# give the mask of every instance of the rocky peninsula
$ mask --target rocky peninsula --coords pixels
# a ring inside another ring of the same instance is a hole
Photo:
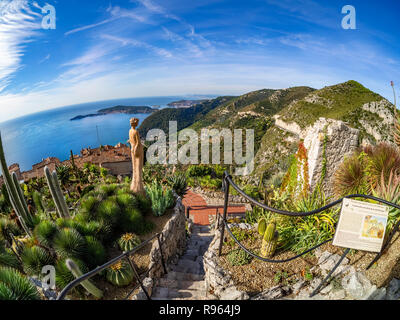
[[[121,113],[126,114],[149,114],[154,112],[157,110],[147,106],[113,106],[115,107],[106,108],[98,110],[97,113],[84,115],[79,115],[75,117],[70,119],[70,121],[74,121],[79,120],[90,117],[102,116],[104,115]]]

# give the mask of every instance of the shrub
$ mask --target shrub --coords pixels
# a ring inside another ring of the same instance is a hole
[[[0,268],[0,300],[40,300],[40,296],[35,286],[25,277],[21,273],[11,268]]]
[[[118,241],[118,244],[121,250],[125,252],[127,251],[131,251],[132,250],[141,243],[141,242],[140,238],[136,235],[132,233],[127,233],[123,235],[122,235]]]
[[[144,230],[144,220],[139,210],[135,208],[131,208],[131,209],[126,210],[122,216],[120,221],[119,228],[120,229],[124,232],[129,232],[142,233]]]
[[[42,248],[37,246],[30,247],[32,248],[25,247],[22,253],[21,258],[24,271],[28,274],[34,276],[40,276],[42,272],[42,268],[47,265],[52,265],[54,262],[54,260],[51,256],[48,251]]]
[[[55,223],[51,221],[45,220],[35,227],[34,231],[34,235],[40,244],[49,247],[52,245],[52,241],[59,229]]]
[[[250,255],[243,250],[241,249],[235,249],[237,250],[232,250],[232,251],[228,253],[227,258],[228,262],[233,266],[241,266],[249,264],[251,262],[252,258]]]
[[[87,250],[86,242],[84,238],[74,229],[70,228],[65,228],[60,231],[55,237],[53,246],[58,256],[62,258],[81,258],[86,254]]]
[[[121,208],[119,207],[115,197],[111,197],[107,199],[102,201],[99,205],[97,213],[98,217],[98,218],[110,223],[112,225],[116,224],[120,215],[121,215]]]
[[[174,202],[174,198],[171,189],[162,187],[162,185],[155,181],[151,185],[147,185],[146,190],[151,200],[153,213],[157,216],[161,216],[164,215],[167,209],[173,206]]]
[[[133,281],[134,277],[134,272],[129,263],[125,261],[120,261],[115,264],[106,270],[106,279],[111,283],[119,287],[125,286],[130,284]]]

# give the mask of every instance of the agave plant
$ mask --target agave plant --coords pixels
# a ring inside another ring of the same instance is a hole
[[[91,236],[86,236],[85,238],[87,246],[87,252],[85,253],[84,260],[86,261],[88,265],[92,267],[96,267],[101,265],[105,262],[106,258],[106,251],[104,247],[95,237]]]
[[[120,261],[115,264],[106,270],[106,279],[111,283],[115,285],[120,287],[128,285],[133,281],[134,277],[134,272],[129,263],[125,261]]]
[[[0,268],[0,300],[40,300],[40,296],[35,286],[30,282],[28,278],[24,277],[21,273],[11,268]]]
[[[122,235],[118,241],[118,244],[121,250],[125,252],[133,250],[136,246],[138,246],[141,242],[140,238],[136,235],[132,233],[127,233],[123,235]]]

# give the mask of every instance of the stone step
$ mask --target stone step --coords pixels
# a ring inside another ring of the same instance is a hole
[[[153,292],[153,298],[151,298],[155,300],[159,299],[164,300],[179,298],[184,299],[200,299],[204,298],[206,294],[206,290],[179,290],[171,288],[160,287],[156,287]]]
[[[189,273],[201,275],[204,275],[204,271],[203,267],[196,263],[197,266],[179,265],[174,266],[172,267],[172,271],[175,271],[183,273]]]
[[[200,247],[196,249],[187,249],[185,252],[185,254],[194,256],[198,256],[200,253]]]
[[[180,258],[177,264],[177,266],[181,266],[196,267],[200,265],[197,262],[190,260],[185,259],[181,257],[181,260]]]
[[[162,278],[158,280],[158,282],[157,286],[159,287],[163,287],[176,289],[189,290],[203,290],[205,289],[205,285],[204,281],[195,281],[185,280],[181,281],[173,280],[166,278]]]
[[[163,278],[166,278],[171,280],[186,281],[200,281],[204,280],[204,276],[203,275],[187,273],[183,273],[178,271],[171,271]]]
[[[196,261],[199,256],[197,255],[184,254],[184,255],[180,257],[183,259],[184,259],[192,261]]]

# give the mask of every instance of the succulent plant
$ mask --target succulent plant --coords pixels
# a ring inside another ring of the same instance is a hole
[[[123,235],[122,235],[118,241],[118,244],[121,250],[125,252],[133,250],[136,246],[138,246],[141,242],[140,238],[136,235],[132,233],[127,233]]]
[[[277,222],[273,221],[269,223],[265,230],[265,232],[263,236],[261,252],[261,256],[264,257],[272,257],[275,253],[278,241],[279,235],[278,231],[276,229],[276,223]]]
[[[94,268],[101,265],[105,263],[106,257],[106,251],[104,247],[95,237],[91,236],[87,236],[85,237],[87,248],[87,252],[85,253],[84,260],[86,261],[88,265]]]
[[[55,266],[56,274],[56,287],[60,290],[61,290],[66,287],[69,283],[75,280],[75,276],[72,273],[68,268],[66,264],[66,259],[60,259],[56,262]],[[89,270],[86,264],[81,260],[74,258],[73,257],[73,261],[77,264],[79,268],[84,274],[88,272]]]
[[[262,236],[264,235],[267,227],[267,223],[265,218],[261,218],[258,223],[258,233]]]
[[[90,281],[86,280],[81,282],[81,285],[91,294],[100,300],[103,296],[103,292],[99,289]],[[76,278],[80,278],[83,274],[79,267],[78,266],[73,260],[69,259],[67,259],[65,263],[67,267],[71,272],[74,276]]]
[[[65,228],[59,231],[55,237],[53,242],[53,246],[58,256],[64,258],[82,258],[87,251],[87,247],[85,239],[74,229],[70,228]]]
[[[172,190],[168,188],[164,188],[161,184],[156,181],[152,181],[154,182],[150,185],[146,185],[146,190],[151,200],[152,206],[152,210],[155,216],[160,216],[164,215],[167,209],[173,206],[174,202],[174,198],[172,192]]]
[[[39,294],[36,288],[29,280],[29,279],[16,270],[11,268],[0,268],[0,300],[40,300]]]
[[[119,261],[106,270],[106,279],[111,283],[115,285],[120,287],[128,285],[133,281],[134,277],[134,272],[129,263],[125,261]]]
[[[25,247],[22,253],[21,258],[24,271],[28,274],[32,276],[40,276],[42,272],[42,267],[53,264],[54,260],[48,251],[41,247],[37,246],[30,247]]]
[[[41,222],[35,227],[33,234],[39,243],[45,246],[50,247],[52,244],[53,239],[58,231],[59,230],[56,224],[52,221],[45,220]]]

